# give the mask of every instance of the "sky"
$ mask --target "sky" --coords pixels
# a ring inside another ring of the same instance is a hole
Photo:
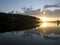
[[[17,11],[15,10],[19,10],[23,7],[26,7],[27,8],[31,6],[32,6],[33,9],[36,9],[41,8],[42,9],[44,5],[51,4],[55,4],[60,3],[60,0],[0,0],[0,11],[4,12],[8,12],[12,10]]]

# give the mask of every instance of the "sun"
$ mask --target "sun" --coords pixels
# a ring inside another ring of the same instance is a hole
[[[42,23],[41,27],[46,27],[47,25],[47,23],[45,22],[43,23]]]
[[[48,19],[45,17],[41,17],[39,18],[43,21],[47,21]]]

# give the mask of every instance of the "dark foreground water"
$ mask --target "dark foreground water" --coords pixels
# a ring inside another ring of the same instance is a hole
[[[42,25],[35,29],[36,28],[32,29],[21,31],[8,32],[2,33],[1,31],[0,36],[0,45],[60,45],[60,25],[56,23],[43,23]]]

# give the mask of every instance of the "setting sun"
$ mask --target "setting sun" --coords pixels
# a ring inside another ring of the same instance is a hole
[[[47,21],[47,19],[48,18],[44,17],[39,18],[43,21]]]

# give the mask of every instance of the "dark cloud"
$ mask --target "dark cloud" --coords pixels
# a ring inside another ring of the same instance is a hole
[[[52,5],[46,5],[45,4],[44,9],[49,8],[55,7],[58,8],[60,7],[60,3]]]

